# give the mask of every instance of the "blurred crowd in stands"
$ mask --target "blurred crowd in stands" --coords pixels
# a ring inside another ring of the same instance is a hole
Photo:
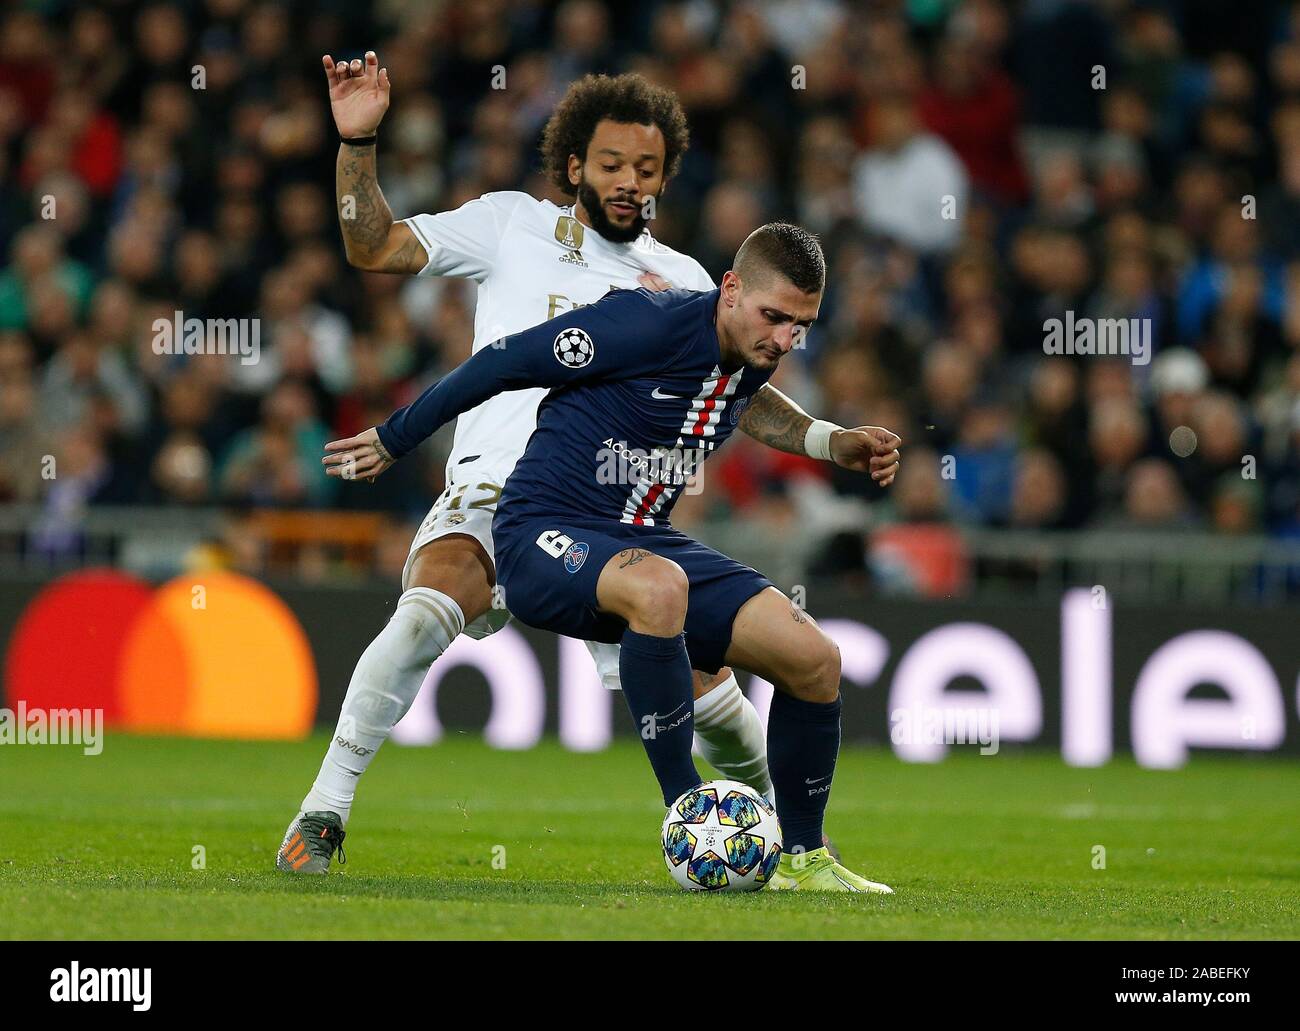
[[[695,256],[717,280],[746,233],[768,219],[792,219],[822,235],[831,275],[819,322],[775,382],[820,418],[889,426],[905,439],[903,470],[891,490],[736,438],[678,510],[682,526],[725,515],[779,526],[861,524],[864,498],[878,527],[1108,528],[1300,537],[1300,4],[1135,0],[762,0],[618,3],[523,0],[36,2],[11,6],[0,27],[0,498],[67,511],[95,504],[371,509],[416,521],[440,489],[446,433],[372,485],[340,484],[320,474],[321,443],[375,424],[469,355],[473,284],[361,273],[345,265],[332,185],[337,147],[319,58],[377,50],[393,81],[392,106],[379,134],[380,183],[396,216],[451,208],[486,191],[520,189],[559,201],[538,173],[539,132],[567,84],[588,71],[637,71],[678,91],[691,121],[692,145],[651,226],[659,240]],[[189,318],[260,318],[261,361],[154,354],[152,323],[179,311]],[[1150,320],[1152,360],[1044,354],[1045,320],[1073,318]]]

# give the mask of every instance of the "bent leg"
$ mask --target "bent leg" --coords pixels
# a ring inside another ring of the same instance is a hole
[[[688,578],[679,566],[644,549],[629,548],[611,557],[600,573],[596,591],[599,608],[626,621],[628,626],[620,642],[620,677],[624,694],[663,794],[665,806],[702,781],[691,757],[693,719],[692,702],[692,673],[682,633],[688,598]]]
[[[618,678],[619,658],[619,645],[615,644],[588,640],[583,642],[591,656],[602,685],[609,690],[618,691],[622,689]],[[714,674],[693,669],[693,697],[698,700],[720,687],[724,686],[729,678],[734,681],[734,673],[729,667],[724,667]]]
[[[695,729],[701,754],[724,778],[748,784],[769,799],[774,797],[769,771],[763,724],[752,702],[742,693],[733,671],[724,666],[717,675],[695,672]]]
[[[362,654],[354,670],[333,737],[312,788],[302,802],[302,812],[334,811],[346,825],[359,779],[394,726],[409,710],[433,662],[446,650],[467,624],[486,612],[491,603],[492,562],[478,541],[466,536],[447,536],[431,541],[418,551],[407,576],[408,586],[399,599],[392,617]]]
[[[733,623],[731,643],[726,653],[727,662],[753,672],[773,683],[777,691],[800,700],[822,703],[834,702],[839,696],[840,664],[838,648],[807,613],[797,607],[775,587],[769,587],[748,600],[738,612]]]
[[[727,661],[764,677],[775,686],[768,724],[768,761],[788,853],[816,851],[823,846],[823,820],[840,745],[839,649],[813,620],[774,588],[768,588],[747,601],[736,616]]]
[[[741,691],[733,671],[725,666],[715,674],[694,670],[694,725],[700,754],[725,778],[746,783],[770,799],[773,795],[768,769],[764,727],[755,707]],[[609,690],[622,691],[619,673],[619,645],[587,641],[586,645],[593,658],[601,683]]]

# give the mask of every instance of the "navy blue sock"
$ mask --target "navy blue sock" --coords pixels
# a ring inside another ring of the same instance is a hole
[[[768,763],[784,840],[784,851],[791,854],[799,847],[806,852],[821,848],[823,843],[823,819],[839,751],[841,699],[828,703],[802,701],[778,690],[773,693],[768,724]]]
[[[669,805],[688,789],[702,782],[692,760],[693,730],[693,678],[683,636],[659,637],[641,634],[628,629],[621,640],[620,675],[623,692],[655,774],[663,791],[665,804]]]

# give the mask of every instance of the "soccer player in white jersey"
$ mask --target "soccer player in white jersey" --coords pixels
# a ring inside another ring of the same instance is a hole
[[[685,116],[675,96],[635,75],[587,77],[571,86],[546,127],[543,149],[547,174],[575,203],[563,208],[520,192],[489,193],[452,211],[394,221],[376,180],[375,135],[389,104],[390,81],[373,51],[363,60],[339,63],[323,57],[333,116],[342,141],[335,169],[341,228],[350,265],[371,271],[471,278],[478,284],[473,350],[602,297],[611,287],[674,286],[708,291],[714,285],[699,263],[655,241],[645,225],[689,142]],[[337,726],[316,780],[287,831],[276,860],[280,870],[327,874],[334,851],[341,843],[360,775],[414,700],[430,667],[459,634],[487,637],[509,617],[492,603],[495,577],[491,523],[502,486],[526,447],[544,389],[502,393],[460,417],[446,471],[446,490],[433,506],[412,544],[395,613],[362,655],[353,673]],[[762,722],[726,666],[715,675],[695,673],[695,726],[702,754],[722,774],[771,795]],[[756,439],[786,451],[835,459],[835,427],[819,422],[814,434],[804,413],[776,389],[766,385],[746,409],[737,427]],[[604,684],[618,688],[618,646],[589,644]],[[892,480],[892,446],[882,447],[874,476],[883,484]]]

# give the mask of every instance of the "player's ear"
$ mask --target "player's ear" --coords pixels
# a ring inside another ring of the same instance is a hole
[[[730,307],[734,307],[738,300],[742,285],[741,279],[734,270],[728,270],[724,275],[721,282],[721,296]]]
[[[582,160],[575,154],[571,154],[568,160],[568,164],[567,168],[569,181],[574,187],[578,186],[581,181],[582,173]]]

